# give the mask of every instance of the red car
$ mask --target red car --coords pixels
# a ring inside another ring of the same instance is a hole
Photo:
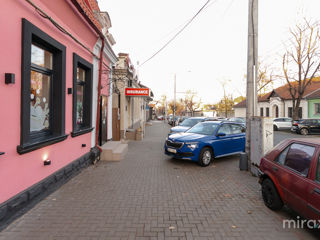
[[[315,220],[320,220],[320,140],[318,139],[305,139],[289,139],[285,140],[276,146],[261,159],[259,172],[260,178],[260,182],[262,186],[262,195],[265,205],[272,210],[280,210],[284,204],[288,206],[305,218]]]

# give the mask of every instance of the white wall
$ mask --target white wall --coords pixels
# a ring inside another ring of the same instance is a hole
[[[235,116],[236,117],[246,117],[246,108],[245,107],[243,108],[234,108]]]

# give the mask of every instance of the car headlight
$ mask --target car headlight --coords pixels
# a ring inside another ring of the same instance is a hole
[[[191,150],[195,150],[193,149],[197,148],[198,143],[196,142],[188,142],[190,143],[185,143],[187,147],[191,149]]]

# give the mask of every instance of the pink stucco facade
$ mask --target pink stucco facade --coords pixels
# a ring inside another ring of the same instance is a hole
[[[0,152],[5,152],[5,154],[0,156],[0,204],[33,185],[90,151],[91,145],[91,132],[75,137],[71,137],[72,127],[72,94],[67,94],[67,89],[73,87],[73,53],[75,53],[83,58],[90,63],[93,63],[93,56],[87,51],[69,37],[61,32],[46,19],[40,16],[31,5],[25,1],[17,0],[10,0],[3,3],[0,9],[0,27],[1,33],[0,44]],[[20,155],[17,151],[17,147],[20,143],[21,117],[21,60],[22,18],[26,19],[54,39],[66,47],[66,84],[65,107],[65,133],[69,135],[66,140]],[[76,9],[70,1],[66,0],[57,0],[53,1],[43,0],[32,0],[37,5],[89,48],[93,49],[98,39],[98,35]],[[15,84],[5,84],[4,79],[5,73],[15,73]],[[45,154],[51,161],[51,165],[44,167],[43,160]],[[86,147],[81,146],[86,143]]]

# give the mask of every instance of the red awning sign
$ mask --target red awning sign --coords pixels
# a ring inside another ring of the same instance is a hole
[[[125,95],[128,96],[149,96],[149,88],[125,88]]]

